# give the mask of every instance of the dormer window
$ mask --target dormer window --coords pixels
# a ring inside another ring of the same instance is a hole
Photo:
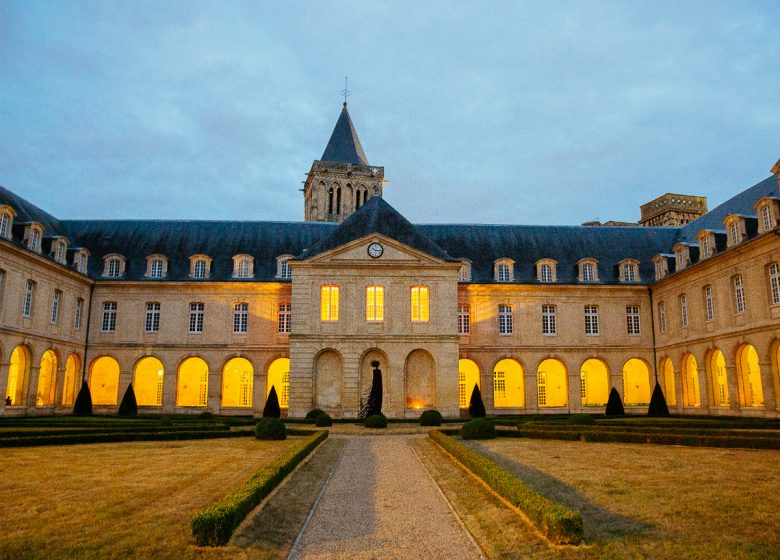
[[[757,212],[759,233],[762,234],[772,230],[778,225],[778,200],[775,198],[765,197],[758,200],[754,207]]]
[[[625,259],[619,263],[619,281],[622,283],[634,283],[639,282],[639,273],[638,271],[639,261],[632,259]]]
[[[676,265],[676,270],[678,271],[682,270],[687,267],[690,263],[690,258],[689,249],[686,245],[678,243],[674,248]]]
[[[190,277],[194,279],[207,279],[210,275],[210,267],[212,259],[205,255],[194,255],[190,257]]]
[[[67,262],[67,241],[63,238],[58,238],[53,241],[52,246],[52,255],[55,261],[61,264],[65,265]]]
[[[667,258],[663,255],[656,255],[653,259],[655,270],[655,280],[659,280],[663,278],[668,275],[668,263]]]
[[[514,273],[513,269],[514,261],[510,259],[505,258],[495,261],[494,266],[494,277],[496,282],[503,283],[513,282],[514,278]]]
[[[27,237],[26,235],[28,249],[37,253],[41,253],[41,247],[43,232],[43,226],[40,224],[35,222],[27,226]]]
[[[285,254],[277,257],[277,270],[276,277],[283,279],[291,279],[291,269],[289,265],[289,261],[293,258],[293,255]]]
[[[88,260],[90,252],[85,249],[80,249],[75,252],[73,260],[73,267],[79,272],[83,274],[87,273]]]
[[[585,283],[594,283],[599,281],[598,270],[598,261],[591,258],[580,259],[578,263],[579,272],[578,275],[578,281]]]
[[[254,277],[254,258],[249,255],[243,254],[241,255],[237,255],[233,257],[234,264],[233,277],[239,279],[246,279]]]
[[[696,235],[699,241],[700,257],[700,261],[714,255],[716,246],[713,234],[709,231],[703,230]]]
[[[11,239],[13,220],[15,216],[15,212],[10,206],[4,205],[0,205],[0,238],[5,239]]]
[[[168,259],[163,255],[155,254],[147,257],[147,265],[146,276],[149,278],[158,279],[167,277]]]
[[[461,266],[459,270],[459,275],[458,282],[471,282],[471,266],[472,264],[470,260],[466,259],[461,259]]]
[[[104,257],[104,267],[103,276],[107,278],[118,278],[124,276],[126,262],[123,256],[116,254],[111,254]]]
[[[744,218],[731,214],[724,221],[727,231],[727,242],[729,248],[737,245],[743,241],[745,233],[745,225]]]
[[[551,259],[542,259],[536,262],[536,271],[537,281],[544,283],[552,283],[557,282],[557,262]]]

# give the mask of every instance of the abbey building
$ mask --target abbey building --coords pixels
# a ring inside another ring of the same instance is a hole
[[[345,104],[323,155],[311,165],[304,187],[304,222],[239,222],[139,220],[75,220],[56,218],[11,191],[0,187],[0,384],[2,416],[69,412],[83,378],[89,385],[97,411],[113,412],[131,382],[142,413],[213,412],[219,414],[260,414],[271,387],[275,387],[286,415],[298,418],[316,406],[338,417],[357,417],[368,393],[375,361],[383,373],[384,411],[390,417],[417,417],[422,409],[435,408],[448,417],[461,414],[475,385],[480,386],[489,414],[601,411],[613,386],[621,393],[628,411],[645,412],[655,382],[660,383],[672,411],[686,414],[778,416],[780,385],[780,161],[769,177],[708,212],[704,198],[669,193],[643,206],[640,224],[564,226],[448,225],[412,224],[383,200],[384,168],[369,163]]]

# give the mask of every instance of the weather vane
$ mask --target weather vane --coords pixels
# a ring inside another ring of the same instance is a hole
[[[347,86],[348,82],[348,78],[349,77],[345,76],[345,86],[343,90],[340,92],[343,94],[344,98],[344,104],[346,107],[347,101],[347,97],[351,95],[351,93],[348,89]]]

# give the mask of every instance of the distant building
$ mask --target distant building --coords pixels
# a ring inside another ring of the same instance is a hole
[[[141,412],[259,414],[273,385],[286,415],[300,417],[315,406],[340,417],[357,417],[368,395],[375,361],[383,373],[384,411],[390,417],[417,417],[422,409],[435,408],[450,417],[463,413],[475,385],[480,386],[489,414],[602,411],[611,387],[618,389],[629,411],[644,412],[657,379],[675,413],[778,416],[780,325],[780,161],[771,176],[708,212],[705,198],[668,194],[642,206],[641,226],[608,222],[609,226],[413,225],[383,200],[384,168],[369,164],[345,104],[323,156],[313,163],[304,186],[304,222],[267,222],[132,220],[73,220],[55,218],[9,190],[0,188],[0,390],[10,404],[0,403],[0,414],[8,416],[70,411],[83,377],[89,385],[97,411],[113,412],[132,381]]]

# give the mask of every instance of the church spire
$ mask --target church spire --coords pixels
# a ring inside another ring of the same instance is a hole
[[[347,103],[345,99],[341,113],[338,119],[326,148],[321,158],[321,161],[340,163],[347,163],[365,165],[369,165],[356,131],[349,114],[347,107]]]

